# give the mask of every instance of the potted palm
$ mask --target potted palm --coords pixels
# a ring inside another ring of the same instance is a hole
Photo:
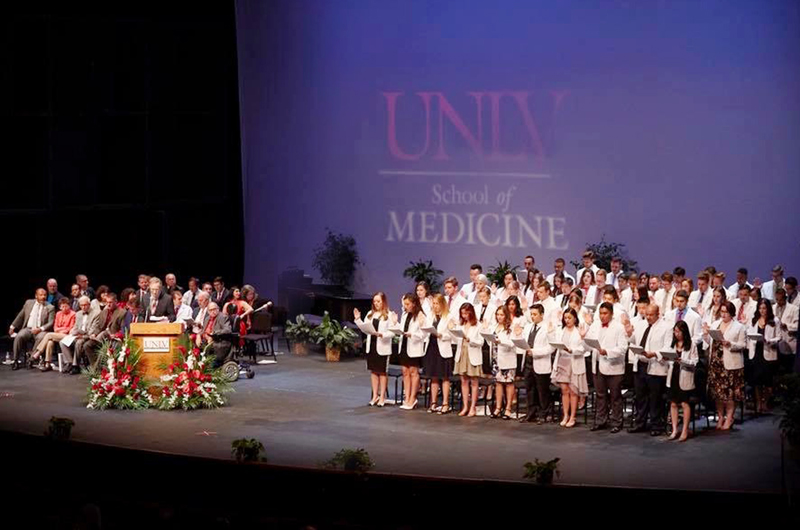
[[[548,485],[553,483],[554,476],[561,476],[557,466],[561,458],[555,458],[548,461],[541,461],[537,459],[533,462],[526,462],[524,465],[525,471],[524,478],[534,480],[537,484]]]
[[[296,317],[295,322],[287,320],[284,332],[285,337],[292,342],[292,352],[296,355],[307,355],[307,343],[312,340],[313,327],[302,314]]]
[[[326,351],[326,360],[330,362],[339,362],[342,349],[353,346],[357,337],[356,333],[348,328],[344,328],[339,322],[331,318],[328,312],[325,312],[321,324],[312,330],[312,339],[317,344],[324,344]]]

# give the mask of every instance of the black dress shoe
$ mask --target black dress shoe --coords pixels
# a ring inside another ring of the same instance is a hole
[[[594,432],[595,431],[603,430],[607,428],[607,426],[604,422],[603,424],[599,424],[595,425],[590,428],[590,431]]]
[[[19,361],[14,361],[12,365],[11,366],[12,371],[15,371],[20,369],[20,365]]]
[[[621,427],[617,426],[615,426],[609,431],[613,434],[615,434],[621,431]]]
[[[651,430],[650,432],[650,436],[654,437],[659,436],[663,433],[657,430]]]
[[[627,430],[628,433],[642,433],[647,431],[646,427],[644,426],[637,426]]]
[[[71,369],[70,369],[68,373],[71,375],[80,375],[81,371],[79,366],[75,365],[73,365]]]
[[[536,418],[534,416],[530,416],[526,415],[519,419],[519,422],[522,423],[528,422],[532,422],[536,421]]]

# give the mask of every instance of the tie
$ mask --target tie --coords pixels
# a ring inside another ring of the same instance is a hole
[[[677,317],[678,317],[677,319],[678,321],[682,321],[683,319],[683,310],[678,310]]]
[[[484,305],[482,307],[480,318],[479,320],[482,322],[483,322],[484,315],[486,310],[488,306]]]
[[[744,322],[745,318],[744,317],[744,304],[743,302],[740,306],[737,318],[738,318],[739,322]]]
[[[649,324],[644,333],[640,342],[640,347],[644,348],[647,342],[648,337],[652,326],[652,324]]]
[[[210,318],[204,332],[205,334],[210,335],[212,332],[216,318],[217,317],[212,317],[214,318]]]
[[[530,333],[528,339],[528,345],[532,348],[534,344],[536,336],[538,332],[538,324],[535,324]]]
[[[451,305],[453,300],[453,296],[451,295],[449,296],[448,305],[448,309]]]
[[[37,327],[41,328],[42,324],[42,318],[43,314],[42,307],[39,303],[38,308],[37,323]]]
[[[702,304],[704,297],[704,293],[702,290],[700,293],[699,304]]]

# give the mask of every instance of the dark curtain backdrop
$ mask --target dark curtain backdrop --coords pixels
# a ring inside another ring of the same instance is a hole
[[[175,272],[184,288],[189,275],[209,279],[214,275],[226,276],[229,284],[241,281],[243,251],[240,146],[234,2],[222,0],[204,8],[166,9],[164,3],[115,3],[91,12],[72,5],[56,8],[6,8],[0,22],[0,156],[3,162],[0,214],[4,237],[2,263],[8,283],[0,299],[1,335],[22,304],[49,276],[58,279],[61,292],[67,294],[76,273],[88,274],[92,286],[107,284],[116,291],[135,284],[137,274]]]

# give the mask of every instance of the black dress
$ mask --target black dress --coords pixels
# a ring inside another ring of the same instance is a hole
[[[677,403],[688,403],[693,394],[693,390],[685,391],[680,388],[680,376],[682,369],[679,362],[675,361],[674,363],[669,392],[670,401]]]
[[[765,342],[757,340],[754,357],[752,361],[753,367],[752,384],[756,386],[772,386],[778,361],[767,361],[764,357],[764,352]],[[758,333],[764,336],[765,328],[758,327]]]
[[[378,337],[372,336],[370,339],[370,348],[366,355],[367,365],[368,371],[380,374],[386,374],[387,372],[388,362],[389,356],[382,356],[378,354],[377,347]],[[380,318],[374,318],[372,321],[373,326],[377,331],[380,323]]]
[[[407,352],[408,342],[408,338],[404,334],[401,338],[399,357],[400,357],[400,365],[408,367],[419,367],[421,363],[421,358],[413,358],[409,357]],[[402,332],[407,333],[412,319],[412,315],[407,313]]]
[[[430,338],[422,364],[425,375],[432,378],[445,379],[449,379],[452,375],[454,363],[453,358],[442,358],[438,345],[438,341],[434,336]],[[432,326],[438,328],[440,318],[436,317]]]
[[[491,348],[488,342],[484,341],[482,348],[482,364],[483,374],[487,376],[492,376],[492,363]],[[484,314],[488,306],[480,306],[482,307],[480,316],[478,320],[479,322],[483,322]]]

